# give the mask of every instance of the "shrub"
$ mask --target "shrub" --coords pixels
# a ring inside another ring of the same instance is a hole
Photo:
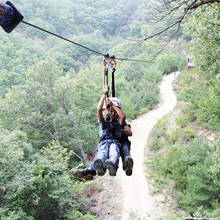
[[[177,140],[178,142],[179,136],[179,131],[177,130],[173,132],[170,138],[174,144]]]
[[[65,149],[55,142],[42,150],[43,155],[36,154],[32,154],[33,150],[31,146],[28,142],[27,135],[20,131],[9,132],[6,130],[2,130],[0,126],[0,200],[2,207],[0,210],[0,219],[16,219],[21,220],[46,219],[50,220],[57,219],[62,219],[68,210],[80,210],[79,204],[76,202],[81,199],[83,190],[86,185],[81,182],[75,182],[71,180],[70,170],[68,168],[68,162],[70,155]]]
[[[183,133],[187,135],[191,138],[194,138],[194,131],[192,129],[184,128],[182,131]]]
[[[69,212],[66,216],[68,220],[96,220],[97,218],[97,217],[92,215],[88,213],[84,215],[80,212],[76,210],[73,210]]]
[[[180,206],[190,213],[194,214],[197,209],[202,206],[203,206],[204,209],[209,210],[213,210],[216,203],[220,199],[220,195],[219,186],[214,183],[215,178],[214,174],[210,171],[210,167],[212,164],[212,160],[208,156],[204,162],[205,163],[199,163],[194,166],[190,166],[186,178],[187,176],[187,185],[185,191],[184,189],[182,193],[179,193],[178,200],[179,198],[179,202]]]
[[[181,126],[182,128],[186,126],[187,118],[187,116],[185,115],[181,115],[180,117],[175,119],[175,122],[176,124]]]
[[[153,151],[157,151],[161,148],[162,144],[158,138],[154,138],[154,139],[150,145],[150,146]]]
[[[158,56],[158,58],[160,61],[159,69],[164,73],[162,74],[168,74],[175,71],[179,70],[183,70],[184,67],[186,67],[187,63],[185,55],[181,54],[176,54],[172,52],[166,52],[168,53]]]

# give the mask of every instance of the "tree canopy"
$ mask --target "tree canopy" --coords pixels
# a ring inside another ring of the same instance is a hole
[[[72,169],[87,166],[94,155],[98,143],[97,104],[102,94],[103,84],[103,74],[102,57],[82,48],[21,23],[10,35],[0,31],[0,134],[0,201],[2,205],[0,215],[1,219],[97,219],[88,212],[89,205],[82,194],[86,184],[76,181],[72,175]],[[66,0],[62,1],[54,0],[43,2],[39,0],[18,0],[15,5],[24,16],[24,20],[66,38],[102,53],[108,52],[118,57],[152,62],[134,62],[118,60],[115,75],[116,85],[116,95],[122,102],[122,109],[129,121],[153,108],[159,103],[159,85],[164,75],[177,70],[185,70],[187,63],[186,56],[189,52],[193,53],[200,80],[187,73],[179,80],[179,86],[183,85],[181,97],[183,101],[190,102],[191,118],[196,119],[198,124],[218,132],[220,119],[219,108],[219,1],[151,1],[155,8],[147,1],[116,1]],[[180,149],[174,147],[164,158],[164,162],[168,158],[170,163],[161,172],[174,173],[174,181],[179,190],[180,206],[187,210],[190,195],[201,189],[204,185],[194,186],[193,182],[205,176],[205,184],[213,180],[212,184],[213,188],[202,194],[203,198],[218,191],[218,171],[204,171],[214,161],[217,167],[220,161],[207,157],[207,150],[218,159],[219,153],[218,146],[212,152],[208,146],[196,140]],[[186,154],[195,155],[196,167],[190,167],[191,159],[186,159]],[[192,138],[194,133],[188,128],[184,128],[183,135]],[[180,161],[185,166],[179,167],[173,155],[177,158],[183,155]],[[171,140],[175,142],[178,135],[177,131],[172,134]],[[207,201],[210,205],[216,197],[210,196]],[[194,204],[189,211],[196,210],[198,205]],[[198,194],[193,200],[200,202]],[[198,172],[198,176],[190,175]],[[196,154],[196,148],[200,153]]]

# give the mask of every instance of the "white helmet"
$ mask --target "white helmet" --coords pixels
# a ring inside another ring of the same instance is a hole
[[[110,98],[110,99],[114,105],[120,108],[121,110],[122,105],[121,101],[117,98],[115,97],[114,97]]]

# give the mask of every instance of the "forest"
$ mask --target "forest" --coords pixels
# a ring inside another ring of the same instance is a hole
[[[220,189],[219,135],[220,123],[220,101],[219,60],[220,56],[219,35],[220,6],[218,1],[214,1],[207,5],[201,5],[181,22],[178,31],[173,27],[164,32],[146,40],[146,36],[152,36],[164,27],[171,25],[171,20],[179,18],[183,10],[158,19],[160,22],[153,23],[154,7],[161,8],[166,1],[125,0],[117,1],[103,0],[99,1],[91,0],[65,0],[61,3],[57,0],[50,0],[43,2],[39,0],[16,0],[12,2],[22,14],[25,21],[40,27],[103,54],[107,52],[121,58],[147,61],[137,62],[118,60],[115,75],[116,96],[122,101],[122,108],[129,121],[153,109],[159,102],[159,87],[164,75],[177,70],[184,72],[176,79],[176,91],[178,100],[187,104],[182,107],[182,112],[176,120],[176,126],[167,131],[169,119],[164,119],[154,128],[152,148],[152,162],[149,166],[155,174],[152,178],[163,184],[170,178],[173,183],[173,193],[180,208],[190,215],[197,213],[202,217],[220,217],[219,209]],[[89,207],[89,198],[83,197],[83,191],[92,181],[86,182],[75,179],[73,175],[73,169],[87,167],[94,156],[98,142],[97,105],[102,94],[103,82],[103,57],[83,48],[22,23],[11,33],[7,34],[0,28],[0,176],[0,217],[5,220],[14,219],[22,220],[43,219],[98,219],[98,213],[91,213]],[[216,135],[211,145],[205,137],[198,136],[199,130],[206,129]],[[190,71],[186,70],[188,53],[193,54],[196,67]],[[199,185],[194,185],[195,178],[200,179],[205,176],[205,180]],[[162,171],[159,167],[162,160],[166,165]],[[167,158],[160,154],[166,150]],[[194,204],[189,206],[192,197]],[[180,163],[184,166],[175,166]]]

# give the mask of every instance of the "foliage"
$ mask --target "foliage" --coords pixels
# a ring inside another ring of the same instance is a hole
[[[82,112],[73,104],[76,95],[74,79],[69,76],[70,75],[62,76],[62,72],[56,64],[55,59],[49,57],[48,59],[37,64],[28,72],[25,84],[13,88],[7,95],[5,100],[1,104],[2,114],[7,119],[3,122],[7,128],[12,130],[16,128],[24,130],[28,135],[35,148],[41,148],[49,143],[53,140],[55,140],[60,143],[65,147],[74,152],[74,155],[81,159],[78,154],[82,155],[84,163],[87,163],[84,150],[82,137],[85,141],[89,133],[85,134],[80,124],[84,122],[88,132],[91,129],[95,126],[88,125],[85,119],[87,117],[82,110]]]
[[[192,129],[184,128],[182,132],[187,135],[191,138],[193,138],[194,137],[194,133]]]
[[[185,101],[190,101],[184,107],[183,105],[181,114],[176,116],[175,120],[175,124],[169,124],[169,118],[171,115],[167,117],[167,123],[164,124],[165,120],[164,118],[156,125],[152,134],[154,136],[149,146],[154,150],[153,159],[151,164],[154,174],[151,175],[158,181],[165,181],[172,184],[179,206],[185,210],[191,215],[195,215],[198,217],[219,217],[219,201],[220,197],[219,190],[219,171],[218,167],[219,145],[219,138],[212,142],[211,142],[204,138],[197,136],[198,125],[207,126],[215,131],[219,125],[219,122],[212,123],[210,112],[207,114],[207,109],[198,104],[207,97],[210,97],[210,93],[214,92],[206,84],[203,80],[205,78],[196,74],[197,68],[193,71],[187,71],[180,75],[177,80],[177,85],[176,89],[178,93],[178,97]]]
[[[181,126],[182,128],[186,126],[188,117],[185,115],[183,115],[175,119],[175,122],[176,124]]]
[[[191,43],[194,47],[194,54],[196,62],[199,67],[205,74],[207,79],[211,80],[216,77],[219,73],[219,65],[217,64],[220,57],[219,40],[219,31],[220,27],[219,26],[220,22],[219,13],[220,7],[219,3],[216,3],[211,6],[207,7],[205,6],[198,8],[192,16],[191,15],[190,21],[187,25],[187,31],[191,34],[192,38],[192,42]],[[202,14],[202,20],[200,18]]]
[[[177,91],[178,99],[189,103],[183,108],[184,115],[176,119],[176,123],[181,126],[184,133],[187,133],[196,140],[195,132],[190,131],[189,123],[196,123],[204,128],[212,129],[214,131],[219,131],[219,112],[217,109],[219,105],[219,81],[218,79],[219,67],[216,62],[218,62],[219,50],[218,34],[219,26],[219,4],[216,4],[211,7],[202,7],[198,9],[190,19],[190,23],[187,24],[188,31],[190,31],[192,35],[192,40],[191,44],[194,48],[193,53],[195,57],[195,62],[198,67],[190,71],[186,71],[178,77],[176,91]],[[208,144],[213,148],[203,150],[203,157],[195,163],[189,165],[187,169],[182,174],[174,181],[182,184],[176,186],[176,196],[179,202],[179,205],[189,212],[191,215],[195,215],[198,217],[215,217],[219,218],[219,178],[218,160],[219,152],[219,137],[214,142]],[[201,153],[201,144],[197,145],[193,148],[200,147],[197,151]],[[172,168],[172,172],[170,176],[173,180],[174,175],[173,173],[174,169]],[[189,143],[195,141],[189,139]],[[198,157],[198,153],[192,155]],[[180,140],[176,142],[181,144]],[[187,157],[191,157],[187,153]]]
[[[194,114],[194,117],[197,118],[198,122],[206,127],[211,128],[209,129],[219,130],[219,122],[220,117],[218,108],[220,99],[219,94],[219,90],[220,86],[219,81],[219,65],[217,64],[219,59],[219,29],[219,4],[217,3],[212,5],[212,7],[204,7],[198,8],[194,14],[190,19],[190,23],[187,24],[187,30],[192,36],[192,41],[191,43],[195,49],[194,49],[193,53],[195,57],[195,62],[198,67],[195,71],[190,72],[183,75],[179,82],[179,86],[184,83],[184,87],[182,93],[184,92],[184,94],[181,98],[191,102],[191,104],[189,107]],[[202,19],[197,19],[201,16],[202,14]]]
[[[82,212],[75,210],[73,210],[67,214],[66,217],[70,220],[76,220],[74,219],[81,220],[93,220],[97,219],[96,216],[89,214],[90,213],[85,214],[81,213]]]
[[[178,95],[178,99],[191,103],[185,107],[188,111],[192,111],[189,117],[193,120],[197,119],[198,123],[210,129],[219,130],[220,123],[220,117],[218,109],[219,103],[220,98],[219,97],[218,87],[216,87],[219,82],[215,81],[215,85],[206,80],[203,76],[196,73],[197,69],[187,72],[181,76],[178,80],[179,87],[182,88],[177,90]]]
[[[186,59],[184,55],[182,54],[175,54],[171,52],[167,52],[166,54],[160,55],[159,54],[158,59],[159,63],[160,61],[159,68],[163,73],[164,74],[168,74],[172,72],[177,71],[177,70],[182,71],[186,65]]]
[[[1,115],[0,160],[1,202],[3,206],[0,210],[1,219],[97,219],[91,215],[82,194],[85,184],[72,179],[70,168],[74,168],[82,159],[87,166],[88,155],[92,155],[98,141],[98,128],[95,124],[96,118],[96,107],[102,93],[102,76],[103,72],[102,59],[85,49],[61,40],[21,23],[10,35],[1,31],[0,36],[0,58],[1,62],[0,85],[0,94],[3,98],[0,102]],[[146,10],[146,3],[142,1],[123,0],[119,2],[107,0],[103,1],[78,0],[74,2],[70,0],[59,1],[51,0],[44,2],[37,0],[16,0],[16,6],[24,16],[26,21],[102,53],[109,51],[119,57],[149,60],[158,53],[158,49],[167,39],[167,34],[162,34],[161,39],[143,43],[140,47],[125,38],[139,38],[154,31],[157,26],[147,30],[143,23],[143,17]],[[180,44],[177,36],[174,46],[166,49],[154,63],[141,63],[118,60],[115,76],[116,80],[116,95],[122,102],[122,108],[129,120],[152,109],[158,103],[159,85],[162,79],[162,73],[167,74],[177,68],[181,71],[186,65],[185,55],[180,55],[180,48],[184,48],[184,43]],[[171,138],[167,135],[167,120],[161,121],[162,131],[159,126],[152,149],[156,152],[172,143],[180,143],[179,138],[185,143],[193,141],[193,134],[190,139],[185,138],[184,131],[173,129]],[[213,93],[202,102],[196,105],[210,107],[208,114],[217,115],[219,110],[212,111],[213,107],[218,103],[216,94],[213,88]],[[165,166],[167,170],[161,170],[161,176],[166,175],[176,161],[172,157],[179,150],[174,148]],[[175,176],[175,185],[184,185],[177,172]],[[188,127],[182,123],[186,130],[187,135],[194,131],[192,127]],[[188,161],[184,167],[185,171],[178,171],[187,173]],[[213,125],[219,118],[213,117]],[[216,97],[212,103],[208,98]],[[161,166],[160,160],[156,160],[157,164]],[[188,178],[185,173],[184,180]]]
[[[154,153],[151,155],[151,163],[147,165],[151,167],[152,177],[154,177],[157,182],[166,181],[167,184],[172,183],[176,198],[180,207],[182,208],[192,215],[196,213],[200,213],[200,217],[210,217],[206,214],[211,213],[216,217],[220,217],[217,211],[219,207],[218,202],[220,198],[219,189],[219,165],[218,167],[219,159],[219,138],[215,143],[214,147],[210,147],[208,141],[202,138],[197,136],[192,139],[187,139],[183,142],[185,138],[181,133],[191,133],[191,129],[175,125],[168,125],[169,115],[168,120],[162,119],[154,128],[152,132],[152,139],[149,144]],[[203,208],[203,212],[199,212],[200,208],[201,206]],[[177,129],[173,132],[169,132],[173,128]],[[175,137],[174,139],[174,134],[179,134]],[[165,121],[168,124],[164,124]],[[174,142],[170,142],[171,139]]]
[[[12,86],[15,85],[24,84],[25,78],[25,74],[28,68],[33,65],[34,61],[39,59],[39,57],[44,58],[45,49],[43,48],[39,51],[36,43],[31,39],[24,40],[19,34],[15,33],[11,35],[6,35],[6,33],[0,32],[0,58],[1,62],[0,85],[0,94],[3,98]]]
[[[193,214],[198,207],[203,207],[203,209],[207,210],[211,210],[219,208],[218,202],[220,197],[219,190],[219,185],[216,185],[215,182],[217,179],[215,175],[210,171],[210,167],[212,164],[212,159],[207,157],[204,163],[199,163],[195,166],[191,166],[187,174],[187,186],[185,190],[181,194],[180,191],[177,195],[180,202],[179,202],[181,206],[182,207],[190,213]]]
[[[0,179],[1,183],[0,192],[0,201],[2,205],[0,212],[1,219],[23,219],[27,220],[38,219],[55,219],[64,217],[69,210],[78,210],[80,208],[75,200],[79,199],[84,187],[84,183],[73,182],[71,179],[71,174],[68,168],[68,162],[70,155],[67,150],[61,147],[58,143],[54,142],[46,148],[42,149],[43,156],[37,154],[33,154],[33,150],[31,146],[28,142],[27,135],[19,130],[11,132],[0,128],[1,135],[0,144]]]

